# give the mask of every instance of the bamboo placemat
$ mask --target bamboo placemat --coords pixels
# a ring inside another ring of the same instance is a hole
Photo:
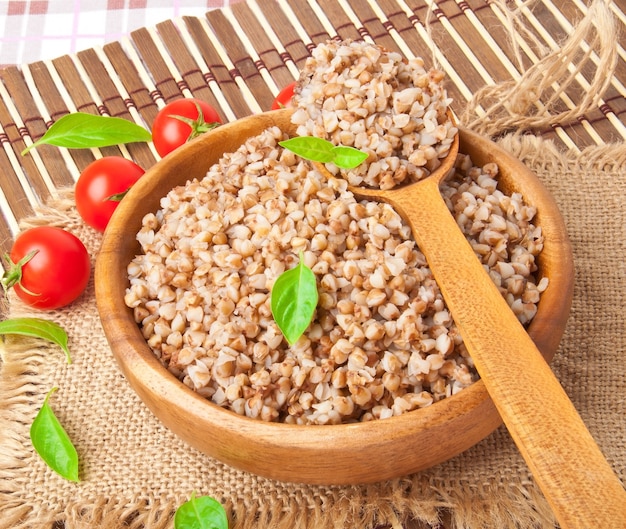
[[[0,71],[0,174],[0,252],[9,250],[20,220],[33,214],[35,208],[57,194],[58,189],[72,185],[84,167],[97,156],[116,154],[130,156],[147,169],[157,158],[151,146],[139,144],[91,151],[71,151],[45,146],[23,158],[20,154],[23,148],[41,136],[54,120],[75,110],[123,117],[150,126],[159,108],[172,99],[192,95],[206,100],[220,110],[224,119],[231,120],[268,109],[277,90],[294,79],[314,44],[332,37],[370,39],[406,55],[421,55],[431,64],[433,55],[449,77],[449,91],[454,99],[454,108],[458,113],[481,87],[519,78],[521,74],[508,37],[506,12],[497,4],[480,0],[445,0],[435,3],[419,0],[252,0],[208,13],[205,19],[189,17],[165,22],[156,27],[140,29],[124,40],[49,61],[8,67]],[[626,72],[624,47],[620,45],[618,69],[601,103],[573,123],[546,127],[538,132],[566,149],[580,150],[587,146],[622,141],[626,136],[623,118],[626,108]],[[517,2],[524,22],[538,42],[548,50],[557,48],[589,10],[582,0],[542,1],[528,8]],[[589,87],[588,75],[582,71],[561,102],[564,108],[575,106]],[[540,49],[530,44],[519,50],[526,68],[540,61]],[[624,0],[619,0],[610,7],[622,26],[626,20]],[[591,62],[598,61],[594,52]]]

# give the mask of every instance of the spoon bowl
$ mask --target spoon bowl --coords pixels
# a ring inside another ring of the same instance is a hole
[[[398,207],[403,200],[400,197],[408,191],[410,195],[415,186],[426,180],[430,182],[434,182],[438,185],[451,175],[459,152],[460,138],[458,132],[455,136],[448,152],[441,162],[439,166],[435,169],[423,180],[398,186],[392,189],[384,190],[349,185],[349,189],[357,198],[366,199],[381,200],[394,206]],[[315,163],[320,170],[327,172],[323,164]],[[407,216],[403,215],[405,219],[409,220]]]

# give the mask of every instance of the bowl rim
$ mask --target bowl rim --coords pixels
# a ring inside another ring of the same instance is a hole
[[[392,470],[383,465],[373,480],[368,469],[375,466],[372,456],[366,452],[357,458],[360,464],[368,467],[351,472],[351,477],[331,473],[322,477],[312,470],[310,462],[301,463],[302,468],[281,469],[276,463],[274,448],[286,458],[293,449],[307,457],[319,452],[321,438],[332,456],[358,439],[359,443],[375,452],[391,441],[411,443],[418,431],[444,429],[458,423],[459,411],[468,407],[485,418],[485,423],[476,431],[467,431],[467,442],[459,444],[454,453],[436,454],[427,465],[413,463],[410,457],[404,456],[407,473],[418,471],[453,457],[487,436],[502,423],[481,379],[454,395],[426,407],[386,419],[337,425],[293,425],[282,423],[270,423],[236,414],[211,402],[183,384],[161,364],[148,346],[132,316],[132,310],[125,305],[123,295],[129,279],[117,280],[129,261],[122,262],[127,256],[120,251],[136,233],[138,204],[155,203],[155,195],[164,196],[159,190],[163,185],[158,176],[177,170],[191,157],[213,155],[245,130],[261,130],[284,120],[290,111],[278,110],[250,116],[226,124],[187,143],[152,166],[121,201],[104,234],[95,267],[96,302],[104,331],[118,365],[133,389],[160,420],[189,444],[231,466],[274,479],[319,484],[356,484],[399,476],[398,464]],[[563,294],[539,301],[537,315],[527,330],[548,362],[553,358],[564,330],[554,326],[555,315],[569,314],[573,288],[573,264],[571,248],[563,220],[553,198],[537,177],[518,161],[513,162],[521,178],[533,180],[533,187],[543,203],[550,206],[551,237],[549,246],[552,258],[559,257],[564,271],[548,288]],[[486,146],[482,165],[508,155],[500,146],[460,126],[461,150],[478,142]],[[192,414],[194,424],[180,420],[185,414]],[[250,458],[260,458],[260,462],[250,465]],[[246,450],[245,439],[254,440]],[[538,210],[539,225],[544,212]],[[207,423],[215,429],[206,428]]]

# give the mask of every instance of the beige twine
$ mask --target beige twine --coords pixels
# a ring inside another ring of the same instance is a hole
[[[594,0],[585,16],[558,49],[547,51],[539,43],[522,21],[521,7],[513,11],[509,10],[501,0],[491,1],[505,14],[513,50],[521,75],[518,80],[508,80],[478,89],[469,102],[460,118],[462,124],[480,133],[493,136],[509,131],[521,132],[558,125],[564,126],[573,122],[590,110],[597,109],[600,101],[611,83],[618,59],[618,33],[616,24],[610,9],[610,0]],[[535,48],[542,58],[529,68],[525,68],[520,51],[523,42]],[[588,90],[584,91],[577,85],[576,76],[584,72],[593,71]],[[562,97],[570,91],[576,91],[579,103],[571,108],[564,108]],[[593,52],[598,54],[597,65],[592,59]],[[525,9],[533,5],[533,1],[524,3]]]
[[[411,519],[435,525],[443,517],[451,519],[451,529],[554,529],[554,517],[504,427],[465,453],[434,468],[404,478],[367,486],[341,487],[314,487],[279,483],[234,470],[191,449],[162,426],[130,388],[115,364],[99,324],[91,281],[84,296],[68,308],[45,315],[67,328],[74,362],[68,367],[59,349],[31,339],[9,338],[1,344],[0,427],[0,529],[172,529],[172,513],[193,491],[214,496],[225,505],[233,529],[283,529],[358,528],[369,529],[385,524],[396,529]],[[624,382],[626,341],[620,300],[626,299],[625,228],[622,214],[626,192],[626,148],[622,145],[589,148],[579,155],[559,152],[553,143],[533,136],[511,134],[498,140],[503,147],[520,159],[542,179],[561,207],[575,251],[576,277],[572,316],[552,367],[619,476],[626,481],[626,447]],[[596,0],[585,18],[559,51],[546,53],[540,67],[525,70],[519,83],[507,82],[479,91],[464,115],[464,122],[491,135],[510,129],[520,130],[576,118],[596,104],[607,84],[598,72],[592,81],[594,88],[575,111],[559,112],[554,84],[564,90],[573,80],[565,64],[581,55],[579,46],[584,38],[597,49],[605,72],[613,72],[616,40],[605,4]],[[81,484],[69,483],[51,472],[32,450],[27,431],[47,391],[53,384],[61,388],[50,403],[76,444],[81,460]],[[74,209],[71,190],[22,224],[22,228],[39,224],[56,224],[76,234],[85,242],[91,255],[97,255],[100,236],[85,226]],[[9,316],[39,316],[12,297]],[[513,43],[527,35],[510,12]],[[575,70],[581,70],[590,56],[584,53]],[[532,94],[519,94],[526,85],[537,88]],[[487,111],[483,118],[475,112],[480,106]],[[502,101],[513,101],[507,108]]]

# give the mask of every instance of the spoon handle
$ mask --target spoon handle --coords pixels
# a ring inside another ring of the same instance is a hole
[[[486,272],[444,203],[436,181],[425,180],[408,193],[396,193],[390,201],[411,224],[416,241],[425,256],[478,371],[504,422],[563,529],[588,529],[592,527],[626,528],[626,491],[602,453],[547,363]]]

